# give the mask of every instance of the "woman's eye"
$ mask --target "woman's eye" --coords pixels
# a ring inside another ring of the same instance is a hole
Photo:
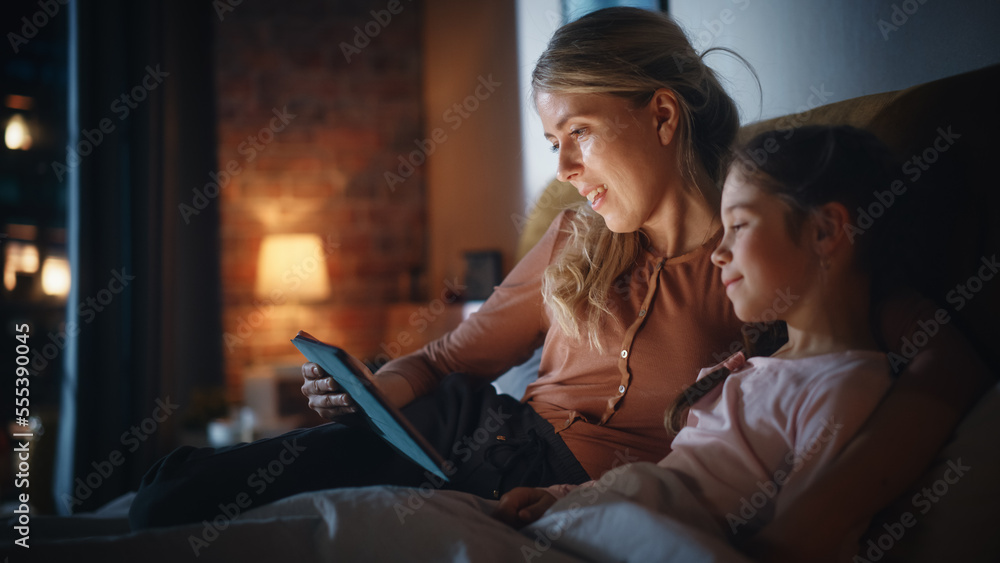
[[[737,223],[739,224],[734,224],[730,226],[730,230],[734,231],[735,232],[740,230],[746,224],[742,223]]]
[[[587,135],[588,131],[586,127],[583,127],[570,130],[569,135],[572,138],[577,140]],[[558,153],[560,149],[559,143],[555,143],[550,147],[550,151],[554,153]]]

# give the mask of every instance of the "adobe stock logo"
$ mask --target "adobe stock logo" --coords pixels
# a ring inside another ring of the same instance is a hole
[[[387,170],[382,174],[391,193],[395,191],[397,185],[403,183],[415,173],[416,169],[425,163],[428,157],[435,152],[437,148],[449,140],[448,133],[440,126],[431,131],[430,137],[423,140],[415,139],[413,144],[417,147],[407,155],[398,155],[398,165],[396,171]],[[480,75],[474,90],[461,101],[456,102],[442,113],[442,120],[451,125],[450,130],[455,131],[480,108],[482,103],[489,99],[502,83],[493,79],[493,75],[484,76]]]
[[[342,42],[338,44],[347,63],[352,63],[351,56],[360,54],[364,48],[370,45],[372,40],[380,34],[391,23],[393,16],[401,13],[404,9],[399,0],[390,0],[387,4],[385,9],[379,10],[373,10],[369,12],[373,19],[367,22],[363,27],[359,26],[354,27],[355,34],[352,43]]]
[[[111,451],[104,459],[92,461],[90,466],[94,469],[84,477],[76,476],[74,482],[76,486],[73,491],[73,495],[64,494],[62,500],[67,509],[71,510],[91,497],[96,490],[113,474],[116,469],[124,464],[126,460],[126,454],[119,448]],[[163,400],[157,399],[150,415],[137,424],[132,426],[121,434],[120,442],[130,455],[138,450],[142,442],[146,442],[160,427],[181,405],[172,403],[169,396]]]
[[[62,181],[70,170],[77,167],[104,142],[106,138],[117,130],[117,123],[109,117],[103,117],[93,129],[82,129],[75,146],[67,144],[65,163],[53,161],[50,166],[58,180]],[[116,115],[118,122],[124,122],[164,81],[171,74],[161,69],[161,65],[156,63],[156,67],[147,64],[145,68],[146,73],[133,87],[111,101],[108,110]]]
[[[202,550],[209,548],[212,544],[229,525],[245,511],[253,506],[270,485],[277,481],[290,466],[297,461],[307,448],[297,444],[297,438],[282,440],[283,449],[265,465],[257,467],[246,479],[246,488],[234,496],[231,501],[218,504],[219,512],[214,518],[203,520],[201,534],[189,534],[188,543],[196,557],[200,557]]]
[[[875,533],[882,532],[879,536],[868,540],[866,544],[858,546],[859,552],[851,558],[852,563],[874,563],[879,561],[901,541],[910,529],[917,525],[920,517],[932,510],[966,474],[971,471],[972,467],[964,464],[960,458],[948,461],[939,478],[927,486],[923,487],[911,497],[912,511],[904,511],[893,521],[885,521]],[[916,534],[920,534],[919,529]]]
[[[857,236],[866,233],[876,222],[881,217],[893,206],[899,197],[904,195],[908,190],[908,184],[900,179],[895,179],[885,191],[876,189],[872,193],[872,199],[867,206],[857,206],[855,222],[845,224],[844,229],[849,241],[853,244]],[[902,173],[906,175],[911,184],[916,183],[944,153],[948,151],[962,135],[953,131],[951,126],[946,127],[938,127],[936,131],[937,135],[932,143],[921,151],[913,155],[902,164],[901,169]]]
[[[921,5],[925,4],[928,0],[904,0],[900,5],[892,4],[892,10],[888,21],[884,19],[879,19],[876,23],[885,41],[889,41],[889,34],[898,30],[909,21],[910,17],[916,14]]]
[[[212,5],[220,22],[224,21],[226,15],[231,12],[235,11],[236,7],[242,4],[243,0],[214,0]]]
[[[228,187],[232,179],[243,173],[245,165],[252,162],[275,140],[276,134],[284,131],[287,127],[297,116],[289,112],[287,105],[280,110],[276,107],[271,109],[273,114],[268,124],[260,129],[253,135],[249,135],[237,146],[237,151],[243,158],[242,163],[236,159],[230,159],[224,166],[220,165],[219,170],[208,173],[209,179],[201,188],[192,188],[192,197],[189,203],[178,203],[178,211],[186,226],[190,223],[192,217],[197,216],[208,207],[211,202],[220,196],[221,192]]]
[[[50,21],[58,15],[62,5],[67,5],[69,0],[41,0],[36,4],[41,8],[29,17],[25,16],[21,18],[22,25],[20,29],[20,34],[13,32],[8,32],[7,38],[15,54],[18,54],[21,46],[25,45],[38,34],[40,30],[46,26]]]

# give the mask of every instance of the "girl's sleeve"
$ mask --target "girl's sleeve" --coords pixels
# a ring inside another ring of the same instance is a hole
[[[441,379],[451,373],[459,372],[487,380],[493,380],[507,370],[526,361],[543,342],[549,325],[541,294],[542,275],[545,269],[565,243],[567,236],[564,227],[571,213],[565,210],[553,222],[541,240],[515,267],[494,291],[481,308],[452,331],[415,352],[388,362],[380,369],[378,373],[395,373],[407,380],[419,397],[437,386]]]
[[[867,418],[876,408],[891,384],[887,366],[866,363],[853,368],[848,368],[835,376],[823,378],[811,386],[805,397],[798,406],[793,417],[794,447],[787,454],[784,461],[791,467],[787,477],[782,479],[775,478],[776,484],[781,485],[781,492],[776,503],[776,515],[795,500],[799,494],[811,486],[822,468],[830,463],[855,436]]]

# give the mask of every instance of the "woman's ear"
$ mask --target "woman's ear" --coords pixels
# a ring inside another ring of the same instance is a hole
[[[654,92],[653,96],[649,103],[649,107],[656,121],[657,134],[662,146],[666,146],[671,142],[678,126],[680,119],[680,107],[676,95],[672,90],[665,88],[660,88]]]
[[[851,215],[847,208],[839,202],[830,202],[821,206],[813,212],[812,217],[815,228],[815,237],[814,242],[817,253],[821,256],[829,257],[842,246],[852,242],[847,235],[847,228],[851,223]]]

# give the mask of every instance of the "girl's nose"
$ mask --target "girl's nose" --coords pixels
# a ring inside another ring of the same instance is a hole
[[[714,265],[720,268],[729,263],[731,259],[731,252],[730,252],[726,237],[725,236],[711,255],[711,260]]]

